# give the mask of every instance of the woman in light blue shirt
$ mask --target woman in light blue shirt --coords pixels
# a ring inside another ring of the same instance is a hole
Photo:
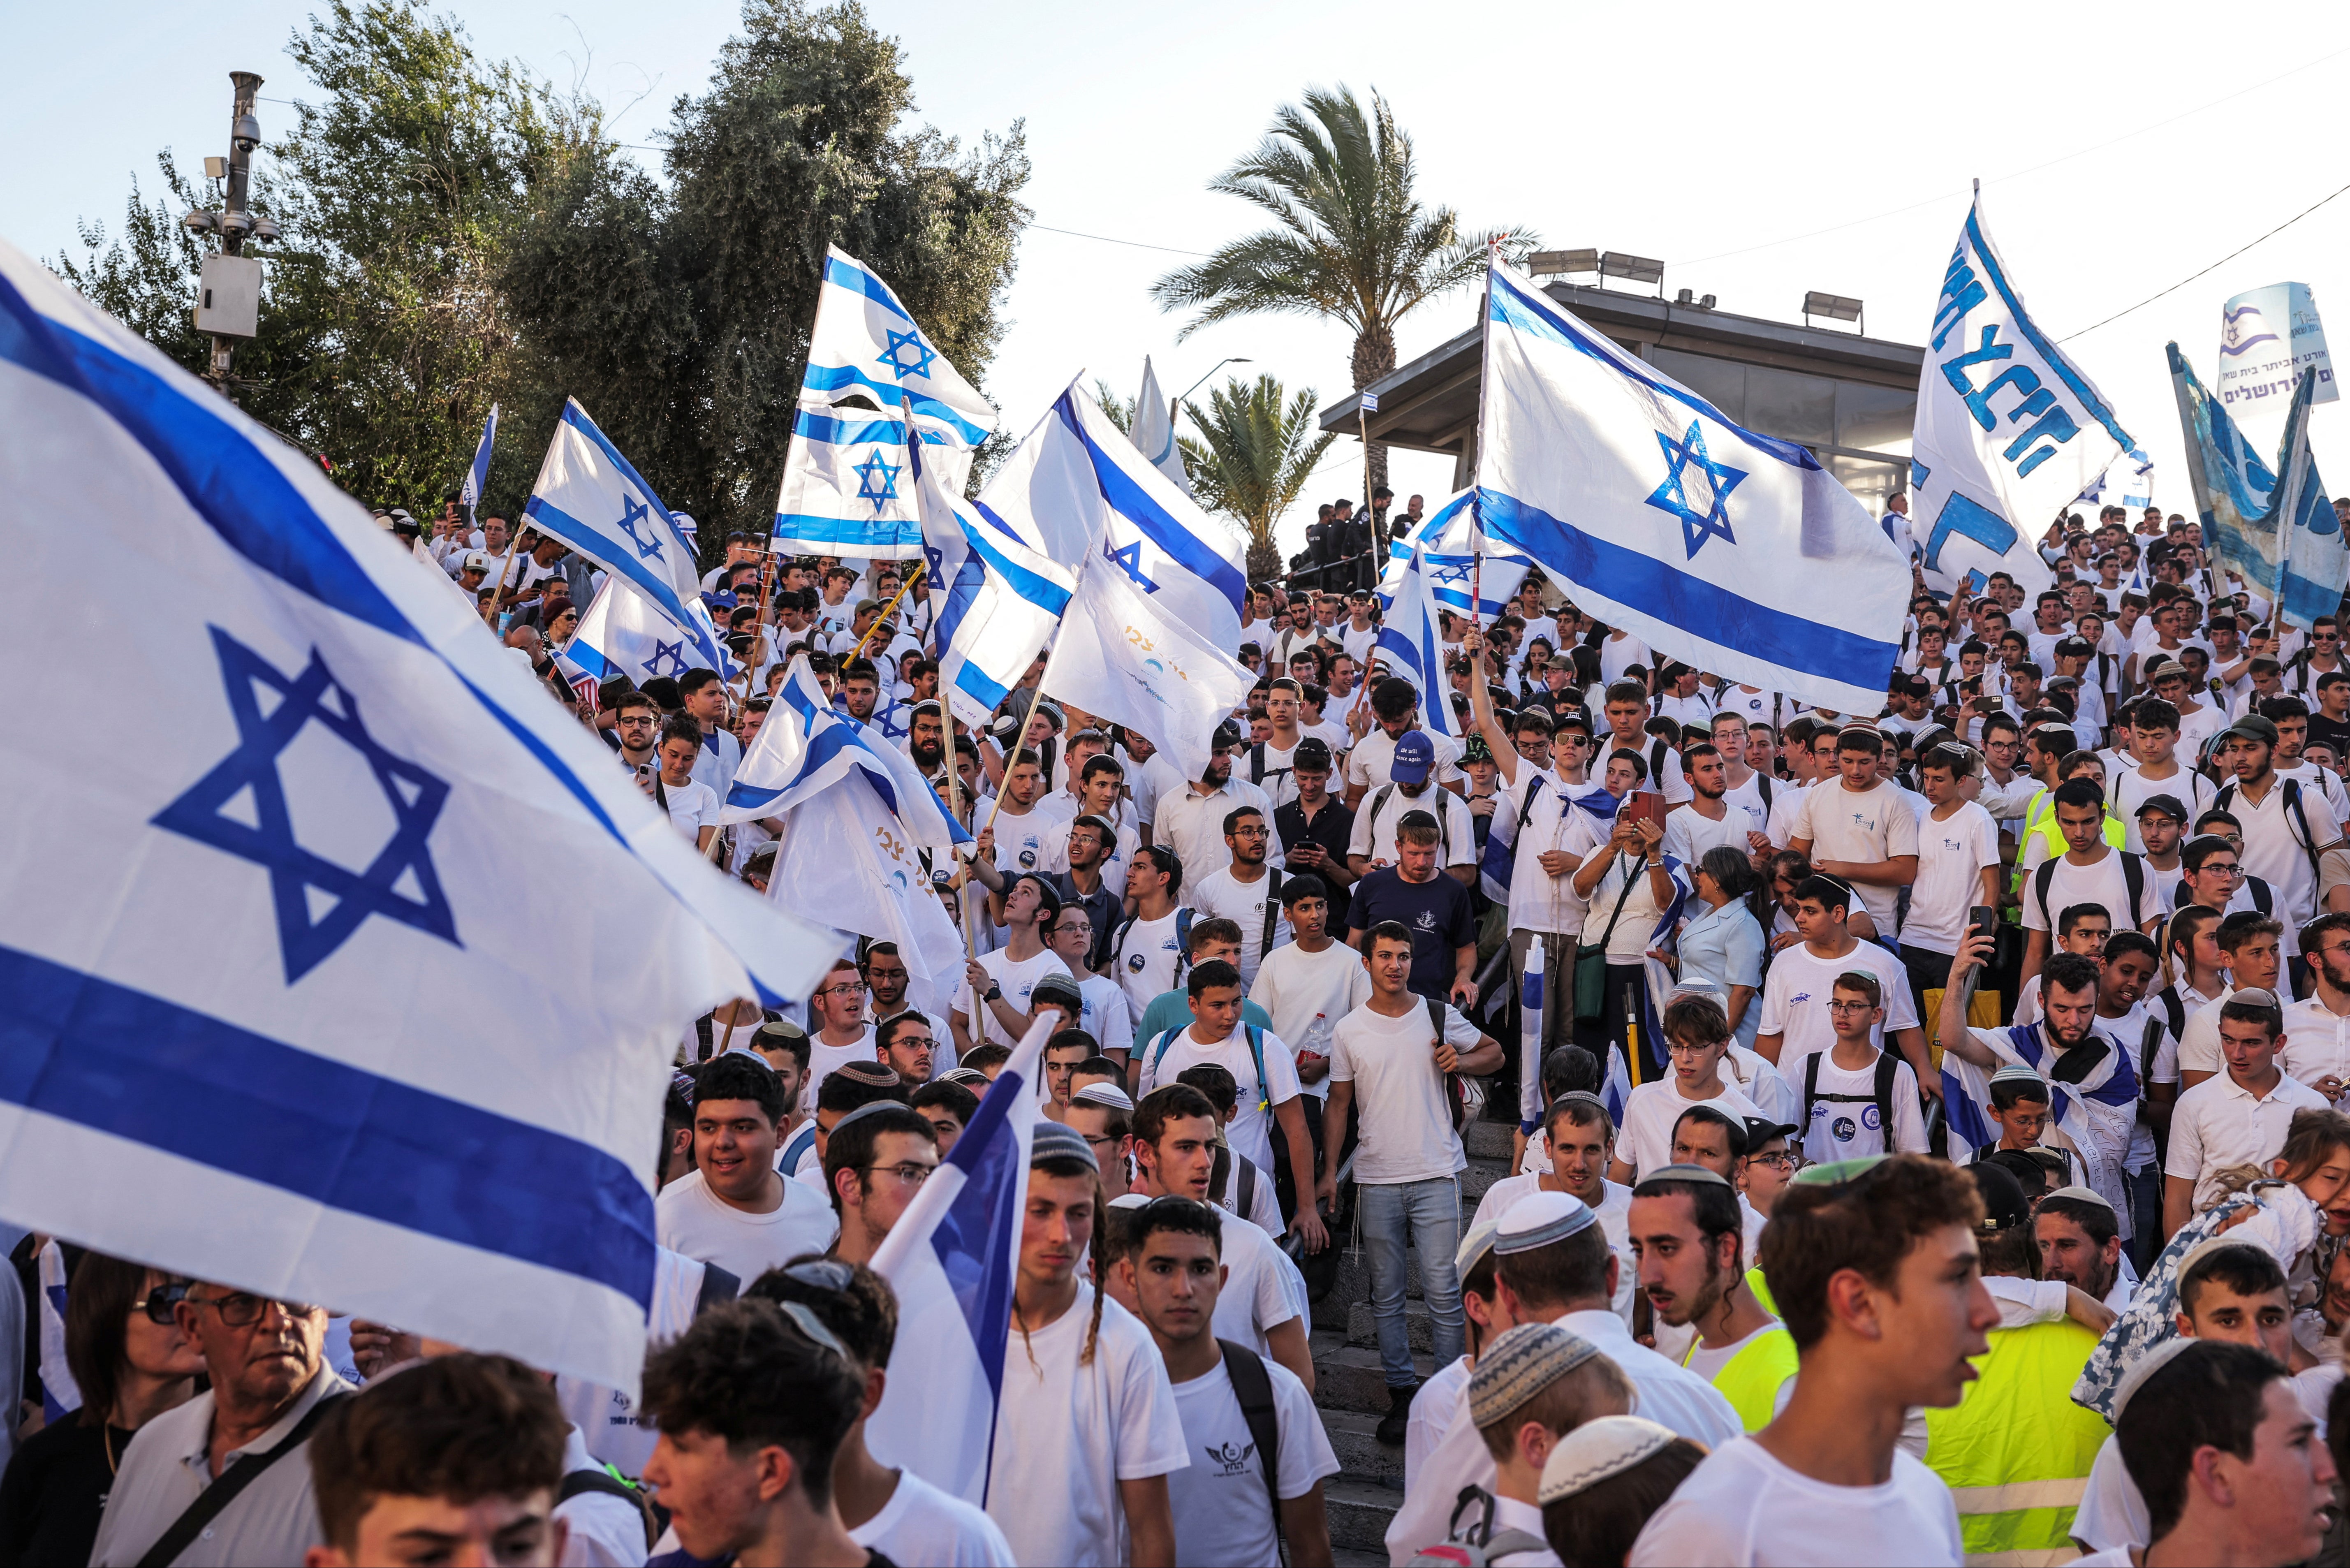
[[[1703,854],[1694,870],[1696,907],[1680,929],[1674,969],[1679,985],[1709,981],[1725,998],[1725,1011],[1738,1044],[1752,1049],[1760,1012],[1753,1004],[1762,981],[1762,929],[1752,909],[1751,894],[1762,884],[1746,854],[1723,845]]]

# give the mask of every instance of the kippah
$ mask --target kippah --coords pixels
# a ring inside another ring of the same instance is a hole
[[[901,1081],[899,1076],[892,1068],[877,1061],[851,1061],[833,1069],[834,1074],[871,1087],[885,1088],[897,1086]]]
[[[1107,1201],[1106,1207],[1110,1210],[1129,1210],[1141,1208],[1152,1200],[1149,1196],[1138,1192],[1128,1192]]]
[[[937,1081],[952,1083],[965,1086],[977,1085],[983,1090],[990,1085],[991,1082],[984,1074],[973,1068],[956,1067],[938,1075]]]
[[[2274,1009],[2281,1005],[2274,992],[2264,988],[2244,988],[2234,992],[2224,1000],[2229,1002]]]
[[[754,1033],[754,1040],[764,1039],[785,1040],[808,1038],[806,1031],[799,1024],[787,1019],[779,1019],[764,1022]]]
[[[877,1100],[859,1106],[845,1115],[834,1125],[827,1137],[837,1135],[844,1128],[858,1119],[880,1111],[886,1107],[905,1108],[896,1100]]]
[[[2113,1400],[2114,1421],[2117,1426],[2126,1405],[2152,1375],[2189,1347],[2202,1342],[2194,1338],[2175,1334],[2144,1352],[2125,1374],[2116,1386]]]
[[[2107,1199],[2088,1187],[2074,1185],[2058,1189],[2044,1195],[2043,1202],[2055,1199],[2064,1199],[2096,1204],[2112,1211],[2113,1206]]]
[[[1492,1247],[1498,1230],[1498,1220],[1488,1219],[1474,1225],[1463,1238],[1456,1251],[1456,1274],[1464,1278]]]
[[[1116,1085],[1105,1082],[1088,1085],[1072,1096],[1072,1102],[1095,1105],[1128,1112],[1134,1109],[1134,1101]]]
[[[1041,1121],[1035,1125],[1030,1162],[1032,1166],[1049,1159],[1061,1158],[1081,1159],[1087,1167],[1098,1172],[1099,1163],[1091,1147],[1079,1133],[1058,1123]]]
[[[693,1101],[697,1088],[697,1082],[693,1075],[681,1070],[673,1071],[671,1085],[671,1091],[680,1095],[690,1104]]]
[[[1880,1154],[1808,1166],[1791,1179],[1794,1184],[1815,1186],[1835,1186],[1857,1179],[1890,1156]]]
[[[2176,1272],[2173,1276],[2174,1282],[2182,1282],[2188,1273],[2208,1255],[2230,1247],[2245,1247],[2264,1256],[2270,1256],[2266,1248],[2247,1239],[2234,1238],[2223,1233],[2207,1238],[2194,1246],[2181,1257]]]
[[[2045,1087],[2045,1082],[2038,1072],[2031,1067],[2012,1064],[2002,1067],[1992,1074],[1989,1081],[1993,1085],[2004,1082],[2029,1082]]]
[[[1588,1421],[1567,1432],[1552,1449],[1544,1465],[1538,1496],[1544,1505],[1579,1493],[1600,1481],[1627,1470],[1668,1447],[1677,1437],[1671,1429],[1638,1416],[1609,1416]]]
[[[1614,1126],[1613,1116],[1605,1101],[1597,1095],[1588,1091],[1575,1090],[1558,1095],[1553,1102],[1554,1106],[1572,1101],[1586,1104],[1596,1109],[1600,1114],[1603,1120],[1612,1132]]]
[[[1600,1353],[1593,1343],[1552,1324],[1524,1324],[1511,1328],[1492,1342],[1480,1357],[1468,1385],[1468,1401],[1472,1421],[1481,1428],[1503,1419],[1558,1379]]]
[[[1726,1188],[1731,1185],[1727,1179],[1711,1168],[1695,1164],[1678,1163],[1663,1167],[1641,1176],[1634,1188],[1634,1196],[1639,1196],[1654,1183],[1668,1182],[1707,1182]]]
[[[1513,1255],[1563,1241],[1596,1223],[1595,1211],[1569,1194],[1538,1190],[1513,1207],[1500,1220],[1493,1245],[1497,1255]]]

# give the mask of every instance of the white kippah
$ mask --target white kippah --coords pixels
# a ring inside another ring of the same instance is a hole
[[[2128,1403],[2152,1375],[2190,1346],[2200,1342],[2193,1338],[2175,1334],[2147,1350],[2128,1368],[2116,1387],[2114,1397],[2114,1420],[2117,1426]]]
[[[1552,1449],[1543,1468],[1538,1497],[1543,1505],[1577,1494],[1600,1481],[1629,1469],[1673,1443],[1677,1434],[1656,1422],[1636,1416],[1609,1416],[1588,1421],[1566,1433]]]
[[[1492,1249],[1498,1229],[1498,1221],[1489,1219],[1473,1226],[1463,1238],[1456,1251],[1456,1273],[1465,1277],[1481,1259]]]
[[[1072,1102],[1098,1106],[1131,1113],[1135,1107],[1133,1100],[1121,1089],[1113,1084],[1105,1082],[1089,1085],[1072,1095]]]
[[[1597,1222],[1596,1213],[1571,1194],[1539,1190],[1513,1206],[1499,1223],[1493,1245],[1497,1254],[1509,1255],[1563,1241]]]

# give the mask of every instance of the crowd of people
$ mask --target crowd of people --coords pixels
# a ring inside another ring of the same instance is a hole
[[[2350,1438],[2341,1335],[2350,1328],[2350,672],[2334,618],[2296,629],[2210,565],[2197,524],[2156,511],[2059,517],[2039,547],[2054,586],[2031,594],[2003,573],[1947,597],[1918,589],[1881,711],[1838,713],[1714,677],[1581,611],[1538,571],[1501,587],[1506,614],[1447,619],[1446,690],[1423,691],[1383,668],[1373,585],[1249,588],[1238,655],[1260,678],[1188,778],[1146,739],[1039,691],[1042,658],[987,725],[955,722],[939,698],[931,585],[915,564],[775,558],[737,534],[702,585],[736,668],[581,683],[563,653],[603,575],[549,539],[449,509],[430,529],[389,513],[715,864],[771,896],[788,818],[722,823],[720,805],[798,660],[841,711],[904,751],[974,835],[972,857],[928,867],[969,951],[920,956],[958,986],[927,999],[894,943],[863,939],[797,1008],[721,1005],[681,1039],[652,1185],[660,1263],[638,1396],[34,1234],[15,1249],[23,1414],[0,1492],[0,1563],[1319,1564],[1337,1561],[1326,1489],[1342,1468],[1316,1395],[1314,1312],[1344,1280],[1362,1288],[1388,1401],[1373,1438],[1402,1457],[1385,1552],[1404,1563],[2302,1563],[2350,1551],[2336,1481]],[[1047,1028],[984,1501],[952,1496],[866,1427],[886,1393],[901,1303],[872,1262],[1025,1037]],[[1478,1127],[1508,1137],[1506,1175],[1471,1173]],[[1316,521],[1326,556],[1362,526],[1344,502]]]

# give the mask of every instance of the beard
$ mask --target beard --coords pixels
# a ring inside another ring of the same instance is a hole
[[[944,747],[942,742],[934,742],[928,745],[915,742],[910,748],[910,756],[920,771],[927,774],[940,771],[943,763]]]

